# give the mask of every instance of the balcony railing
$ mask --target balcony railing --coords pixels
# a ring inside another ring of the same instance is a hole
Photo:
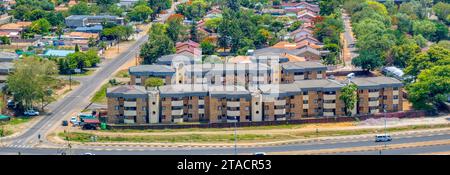
[[[275,115],[282,115],[286,114],[286,109],[275,109],[274,112]]]
[[[277,106],[282,106],[286,105],[286,100],[275,100],[274,105]]]
[[[227,110],[227,116],[232,116],[233,117],[240,116],[240,111],[237,111]]]
[[[327,117],[331,117],[334,116],[334,112],[323,112],[323,116]]]
[[[378,98],[379,96],[379,92],[369,92],[369,98]]]
[[[136,102],[130,101],[124,101],[124,107],[136,107]]]
[[[334,95],[326,95],[326,93],[323,97],[324,100],[336,100],[336,95],[332,94]]]
[[[309,104],[303,104],[303,109],[308,109],[309,108]]]
[[[336,107],[336,103],[323,103],[323,108],[326,109],[335,109]]]
[[[234,102],[236,101],[228,101],[227,103],[227,107],[240,107],[240,102],[238,101]]]
[[[369,101],[369,106],[373,107],[378,106],[379,106],[379,101]]]
[[[173,115],[178,116],[183,115],[183,110],[181,109],[177,110],[173,110],[171,111],[171,115]]]
[[[124,112],[124,116],[136,116],[137,114],[138,113],[134,110],[125,110]]]
[[[179,100],[175,101],[171,101],[171,105],[174,106],[183,106],[184,102],[183,104],[183,100]]]

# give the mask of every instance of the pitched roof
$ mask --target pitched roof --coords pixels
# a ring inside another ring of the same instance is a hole
[[[18,22],[14,23],[11,23],[5,24],[1,26],[0,25],[0,30],[20,30],[29,26],[33,23],[30,22]]]

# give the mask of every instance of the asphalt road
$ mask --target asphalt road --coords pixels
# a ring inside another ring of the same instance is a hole
[[[234,154],[234,148],[192,148],[188,147],[174,148],[156,148],[134,147],[92,147],[75,148],[71,150],[71,154],[76,155],[81,155],[88,152],[97,155],[207,155]],[[273,146],[249,148],[243,148],[237,147],[237,154],[251,154],[257,152],[264,152],[268,153],[275,152],[298,151],[307,151],[327,149],[350,148],[355,147],[374,146],[378,145],[383,148],[384,143],[375,143],[372,137],[368,138],[361,138],[338,140],[333,140],[319,141],[311,143],[302,143],[289,145]],[[407,135],[393,137],[393,141],[386,144],[399,144],[420,142],[445,140],[450,139],[450,131],[432,134],[428,133]],[[62,153],[60,152],[69,152],[69,149],[39,148],[16,148],[8,147],[0,149],[0,154],[6,154],[17,155],[19,151],[22,155],[57,155]],[[450,151],[450,145],[442,145],[440,146],[432,146],[412,148],[387,150],[383,151],[382,154],[423,154],[437,152],[446,152]],[[380,153],[376,151],[369,151],[365,152],[356,152],[342,153],[345,154],[360,154],[377,155]]]

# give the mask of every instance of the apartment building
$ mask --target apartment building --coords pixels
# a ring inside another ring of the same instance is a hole
[[[290,62],[282,63],[281,66],[282,67],[281,80],[282,83],[292,83],[296,81],[304,80],[325,79],[326,77],[326,73],[327,67],[322,64],[317,62],[312,62],[306,61],[304,62]]]
[[[383,112],[386,110],[386,112],[402,111],[403,109],[402,105],[403,101],[402,89],[403,85],[400,81],[394,78],[390,77],[369,77],[365,78],[354,78],[350,81],[358,86],[358,95],[357,114],[371,114]]]
[[[163,65],[140,65],[138,66],[131,67],[129,68],[130,80],[130,85],[141,85],[141,86],[145,85],[145,81],[150,77],[154,77],[161,78],[163,81],[165,86],[166,85],[175,84],[179,78],[180,79],[182,78],[178,76],[177,77],[176,71],[177,70],[169,66]]]
[[[147,91],[144,86],[128,85],[123,86],[119,86],[107,89],[107,105],[108,117],[107,122],[117,124],[138,124],[149,123],[148,112],[147,113],[148,106],[148,102],[149,96]]]

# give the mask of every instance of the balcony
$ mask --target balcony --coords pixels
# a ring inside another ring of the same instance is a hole
[[[124,101],[124,107],[136,107],[136,102],[134,101]]]
[[[303,95],[303,100],[309,100],[309,96],[307,95]]]
[[[183,123],[184,122],[183,118],[177,118],[172,120],[174,120],[174,123]]]
[[[275,115],[285,115],[286,113],[286,109],[275,109],[274,112]]]
[[[204,105],[205,103],[205,101],[203,100],[199,100],[198,103],[198,105]]]
[[[369,106],[374,107],[379,106],[379,101],[378,100],[376,101],[371,101],[367,102],[369,103]]]
[[[171,105],[174,106],[183,106],[184,103],[183,100],[178,100],[176,101],[171,101]]]
[[[141,83],[141,78],[135,78],[135,83]]]
[[[183,115],[183,110],[181,109],[177,110],[173,110],[171,111],[171,115],[175,116],[179,116]]]
[[[336,103],[324,103],[323,106],[324,109],[335,109],[336,107]]]
[[[393,99],[393,104],[399,104],[399,99]]]
[[[369,98],[378,98],[379,96],[379,92],[369,92]]]
[[[240,111],[235,111],[227,110],[227,116],[236,117],[236,116],[240,116]]]
[[[372,109],[371,111],[370,109],[370,114],[374,114],[379,113],[379,110],[377,109]]]
[[[298,81],[299,80],[304,80],[305,79],[304,75],[294,75],[294,80]]]
[[[396,95],[399,95],[399,91],[398,90],[394,90],[393,93],[394,97]]]
[[[323,116],[327,117],[331,117],[334,116],[334,112],[323,112]]]
[[[303,109],[308,109],[309,108],[309,104],[303,104]]]
[[[198,109],[198,113],[200,114],[204,114],[205,113],[205,109]]]
[[[275,100],[274,105],[277,106],[285,106],[286,104],[286,100]]]
[[[336,100],[336,95],[334,94],[330,95],[324,95],[323,98],[325,100]]]
[[[240,102],[238,101],[234,102],[236,101],[228,101],[227,103],[227,107],[240,107]]]
[[[137,114],[138,113],[134,110],[125,110],[124,112],[124,116],[136,116]]]

